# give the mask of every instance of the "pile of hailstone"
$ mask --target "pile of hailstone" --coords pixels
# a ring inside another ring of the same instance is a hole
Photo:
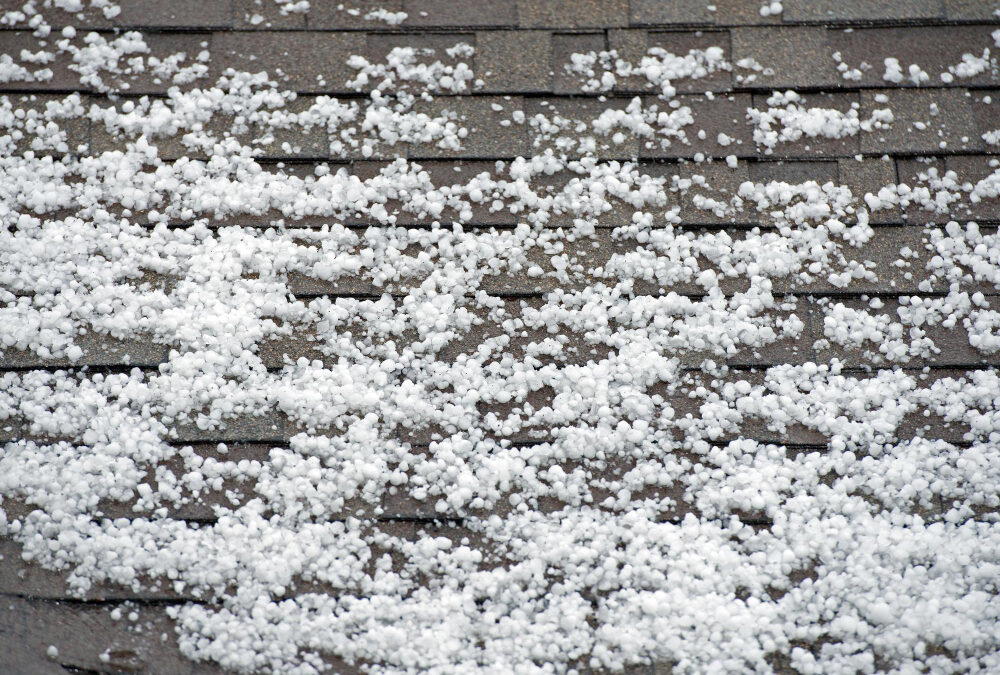
[[[611,52],[575,55],[568,69],[594,92],[609,91],[621,77],[638,78],[660,97],[578,119],[501,107],[496,114],[535,137],[535,154],[449,177],[403,159],[387,160],[368,178],[324,163],[305,173],[260,162],[261,149],[318,128],[327,132],[332,156],[394,157],[413,144],[460,150],[476,132],[455,112],[421,113],[421,101],[477,91],[471,46],[459,43],[440,53],[397,47],[382,64],[351,57],[359,98],[319,97],[305,107],[265,73],[229,72],[208,80],[209,53],[154,55],[139,32],[110,37],[50,29],[45,12],[79,11],[83,2],[27,3],[0,22],[36,32],[39,51],[0,55],[0,82],[45,82],[56,55],[69,55],[82,84],[108,97],[0,98],[0,350],[21,367],[0,373],[0,533],[18,542],[26,559],[64,573],[70,592],[82,596],[101,583],[170,593],[182,652],[238,672],[319,673],[346,662],[377,672],[563,672],[669,662],[677,672],[771,672],[783,664],[803,673],[1000,671],[1000,497],[1000,381],[995,370],[934,371],[920,366],[941,352],[928,327],[962,327],[983,359],[1000,350],[1000,244],[996,231],[948,215],[999,196],[1000,166],[978,181],[928,168],[917,182],[860,194],[834,182],[720,184],[739,161],[689,163],[657,171],[637,162],[598,161],[596,151],[636,137],[647,147],[689,143],[705,134],[671,83],[730,69],[750,77],[768,64],[727,63],[719,46],[677,55],[658,48],[634,64]],[[778,92],[746,116],[760,153],[803,139],[865,135],[896,124],[888,106],[872,116],[804,105],[796,92]],[[878,213],[903,207],[933,212],[937,219],[885,266],[872,264]],[[288,438],[259,452],[179,441],[179,429],[216,439],[234,425],[280,422]],[[814,358],[752,371],[726,367],[779,343],[856,359]],[[146,71],[174,84],[164,98],[117,99],[129,77]],[[760,227],[697,231],[681,222],[680,199],[719,222],[767,222]],[[111,151],[73,145],[72,130],[83,121],[121,141]],[[912,283],[894,303],[858,292],[897,274]],[[949,442],[913,432],[918,420],[943,420],[965,431]],[[122,349],[117,368],[84,367],[108,343]],[[809,297],[815,287],[858,294],[859,300]],[[887,60],[887,80],[924,77]],[[516,225],[481,227],[483,218],[514,214]],[[179,142],[186,156],[163,160],[159,146]],[[814,440],[794,446],[771,442],[793,432]],[[978,52],[954,68],[953,78],[981,63]],[[159,351],[152,363],[132,363],[136,349]],[[375,12],[368,18],[398,24],[406,15]],[[200,504],[210,518],[184,518],[184,510]],[[308,3],[279,2],[285,11],[308,11]],[[113,18],[116,6],[91,2]]]

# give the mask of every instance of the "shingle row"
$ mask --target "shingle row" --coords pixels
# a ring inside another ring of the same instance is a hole
[[[97,29],[118,28],[197,28],[354,30],[492,27],[577,29],[640,26],[728,26],[813,23],[818,22],[866,25],[870,23],[996,21],[996,5],[985,0],[905,0],[890,3],[867,0],[784,0],[781,14],[771,15],[760,12],[762,3],[744,0],[524,0],[494,0],[486,4],[475,0],[354,0],[350,3],[312,2],[308,12],[292,11],[269,0],[163,0],[152,3],[141,0],[119,0],[120,14],[109,18],[97,7],[88,7],[79,12],[51,11],[47,18],[55,27],[68,24]],[[389,14],[406,13],[403,23],[381,20],[372,14],[381,10]]]

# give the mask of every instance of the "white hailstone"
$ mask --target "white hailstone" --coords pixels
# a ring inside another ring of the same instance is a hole
[[[439,54],[399,47],[381,63],[351,57],[359,99],[319,97],[304,110],[266,74],[228,73],[207,82],[207,55],[152,55],[140,33],[98,35],[74,45],[65,31],[57,48],[71,56],[82,84],[113,92],[140,64],[175,83],[162,99],[58,98],[39,111],[0,99],[0,148],[31,147],[0,153],[0,344],[55,361],[55,368],[0,373],[0,427],[15,434],[0,454],[0,495],[33,508],[27,518],[4,512],[0,531],[22,545],[24,558],[66,573],[70,592],[83,596],[97,583],[139,590],[147,581],[212,602],[170,606],[183,653],[241,671],[317,673],[329,655],[395,672],[523,672],[578,663],[609,671],[648,661],[683,663],[688,670],[768,671],[776,651],[807,672],[996,670],[995,552],[998,548],[1000,385],[996,371],[920,369],[940,351],[930,327],[966,336],[971,350],[987,355],[1000,351],[1000,320],[990,289],[1000,289],[1000,240],[993,229],[951,219],[1000,195],[1000,161],[975,178],[927,166],[912,181],[859,194],[837,181],[729,183],[739,161],[650,165],[597,159],[604,143],[689,144],[696,112],[675,97],[677,81],[737,67],[742,83],[769,69],[749,59],[730,65],[716,45],[679,56],[657,48],[632,63],[611,52],[572,55],[570,69],[594,92],[634,77],[659,94],[571,120],[551,106],[539,115],[509,112],[539,142],[531,155],[451,173],[396,158],[365,177],[335,163],[307,173],[256,161],[275,134],[324,129],[339,157],[395,155],[401,144],[424,143],[457,151],[476,130],[452,113],[416,113],[417,102],[476,89],[472,46],[459,43]],[[758,145],[853,136],[893,124],[887,95],[871,115],[804,105],[796,92],[778,92],[747,114]],[[284,414],[292,437],[249,458],[236,444],[209,450],[176,441],[171,428],[214,432],[273,419]],[[947,217],[884,257],[868,211],[915,208]],[[164,355],[159,367],[106,372],[81,367],[107,337],[136,341]],[[856,291],[896,279],[904,269],[927,295],[852,303],[815,289]],[[114,151],[65,155],[69,124],[80,119],[121,138]],[[393,529],[372,519],[399,498],[448,520]],[[0,64],[0,78],[42,79],[52,51],[37,49]],[[746,370],[726,366],[785,344],[798,345],[801,363]],[[210,497],[215,521],[199,527],[170,515]],[[927,82],[924,71],[886,59],[888,81]],[[696,230],[684,224],[708,216],[768,227]],[[940,428],[939,418],[955,425],[960,442],[915,434],[912,427]],[[753,440],[794,435],[820,440],[824,451]],[[483,212],[515,216],[510,228],[474,227]],[[302,347],[279,362],[264,347],[291,339]],[[176,137],[190,155],[168,162],[159,146]],[[971,77],[982,62],[965,56],[949,75]],[[130,517],[98,517],[97,503],[121,505]],[[534,292],[529,297],[496,295],[506,282]],[[112,608],[111,619],[139,622],[137,609]],[[869,369],[821,356],[845,350]],[[276,0],[284,13],[307,11],[309,3]],[[371,20],[398,21],[400,14],[374,9]],[[824,637],[823,650],[788,648]],[[302,594],[302,581],[332,590]],[[769,521],[755,530],[737,515]],[[728,147],[736,131],[711,139]],[[932,110],[924,126],[941,128]]]

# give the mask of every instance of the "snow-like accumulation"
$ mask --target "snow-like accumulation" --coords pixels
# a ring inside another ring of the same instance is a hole
[[[447,103],[480,88],[467,43],[441,51],[399,47],[379,63],[351,56],[359,98],[318,97],[306,105],[264,73],[229,72],[210,82],[210,54],[154,54],[138,31],[111,36],[66,30],[52,36],[40,5],[29,2],[0,21],[36,31],[39,50],[0,56],[0,80],[42,82],[54,57],[69,57],[82,85],[108,95],[0,96],[0,348],[10,368],[0,374],[0,532],[21,544],[24,558],[65,573],[69,591],[83,596],[100,583],[172,593],[181,649],[239,672],[318,673],[348,662],[377,673],[562,672],[670,662],[675,672],[942,673],[1000,671],[1000,380],[995,370],[926,367],[956,345],[978,359],[1000,352],[1000,238],[962,214],[999,198],[1000,165],[976,179],[931,167],[914,181],[860,194],[837,181],[755,182],[738,174],[739,160],[649,164],[599,156],[630,141],[655,149],[705,138],[699,119],[674,86],[731,69],[751,78],[767,64],[728,64],[720,46],[678,55],[654,48],[636,64],[609,52],[574,55],[569,69],[592,93],[608,92],[627,77],[655,95],[573,116],[495,104],[493,114],[531,135],[533,153],[468,171],[458,162],[442,171],[405,159],[407,146],[462,151],[477,130]],[[888,104],[871,115],[808,104],[790,90],[744,112],[757,149],[878,132],[899,123]],[[302,169],[262,161],[268,147],[291,153],[316,128],[326,134],[331,157],[381,160],[370,176],[335,162]],[[257,426],[280,427],[266,449],[191,442]],[[164,97],[123,97],[131,77],[151,75],[174,84]],[[902,209],[932,215],[937,225],[873,227],[874,216]],[[74,142],[73,128],[82,123],[116,142],[102,153]],[[925,84],[928,74],[886,58],[885,79]],[[977,73],[989,50],[952,68],[955,78]],[[84,3],[63,0],[44,12],[78,12]],[[308,4],[275,0],[284,12],[308,11]],[[697,229],[689,221],[757,225]],[[403,19],[383,9],[369,17],[396,24]],[[184,517],[198,504],[212,517]]]

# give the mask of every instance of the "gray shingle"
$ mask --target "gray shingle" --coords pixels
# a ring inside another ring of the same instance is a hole
[[[960,321],[954,327],[944,327],[934,319],[934,323],[924,323],[916,327],[934,343],[934,352],[925,357],[918,354],[913,355],[907,360],[895,362],[901,365],[917,367],[924,365],[944,366],[973,365],[991,365],[997,361],[996,355],[983,354],[970,345],[968,332]],[[847,366],[862,366],[867,364],[884,367],[892,363],[879,351],[882,346],[867,340],[861,344],[853,343],[846,345],[833,342],[817,350],[817,357],[825,361],[836,356]],[[856,310],[863,310],[873,317],[887,317],[890,321],[901,325],[903,330],[903,342],[910,344],[910,329],[914,327],[911,321],[903,321],[899,312],[901,301],[894,298],[881,299],[881,307],[873,308],[870,301],[858,298],[845,298],[831,301]],[[816,333],[822,338],[822,322],[823,310],[816,304],[819,320]]]
[[[357,72],[345,65],[350,55],[365,53],[365,36],[358,33],[339,33],[317,32],[298,33],[261,31],[250,33],[215,33],[212,40],[212,63],[213,79],[228,67],[251,72],[265,71],[282,86],[301,92],[348,92],[346,82],[354,77]]]
[[[751,130],[745,119],[747,109],[751,104],[751,96],[747,94],[720,95],[709,99],[703,96],[679,96],[670,101],[689,108],[694,122],[682,128],[686,137],[682,140],[666,138],[671,144],[663,148],[660,134],[652,141],[646,141],[640,151],[642,157],[658,158],[667,157],[694,157],[698,152],[710,157],[725,157],[729,155],[746,156],[754,153]],[[669,103],[650,97],[643,97],[645,107],[657,106],[659,111],[668,113],[675,110]]]
[[[58,51],[48,44],[46,51],[52,52],[55,57],[53,61],[43,64],[23,63],[19,56],[24,49],[34,54],[40,50],[39,40],[33,36],[30,31],[0,31],[3,42],[2,53],[11,56],[14,63],[22,65],[31,75],[28,81],[13,80],[2,83],[5,90],[41,92],[52,90],[79,90],[84,88],[80,86],[79,75],[68,68],[73,63],[68,53]],[[45,71],[52,71],[50,75]]]
[[[778,25],[782,23],[782,14],[764,16],[760,13],[763,3],[751,2],[744,0],[715,0],[711,4],[715,5],[716,23],[721,26],[753,26]]]
[[[698,31],[696,32],[652,32],[648,33],[647,48],[661,48],[672,54],[683,56],[694,50],[703,50],[713,47],[721,47],[725,61],[731,61],[730,36],[727,31]],[[704,77],[671,80],[671,83],[679,93],[703,93],[707,91],[716,92],[728,91],[732,85],[732,72],[727,70],[719,70]]]
[[[471,1],[439,0],[404,0],[403,7],[408,16],[403,26],[478,27],[513,26],[518,25],[516,0],[492,0],[489,4]]]
[[[149,33],[143,36],[150,52],[145,57],[148,66],[150,57],[155,57],[161,60],[183,52],[185,59],[179,64],[184,68],[198,63],[197,58],[202,51],[210,51],[211,34],[205,33],[174,33]],[[134,94],[162,94],[175,85],[170,77],[159,76],[148,67],[140,74],[128,74],[108,76],[104,75],[101,79],[105,84],[120,89],[121,93]],[[189,89],[193,87],[205,87],[210,81],[204,78],[178,85],[182,89]]]
[[[779,364],[798,364],[816,361],[816,355],[813,346],[815,331],[814,316],[808,305],[800,302],[795,311],[773,310],[766,313],[769,318],[768,325],[774,329],[777,334],[776,339],[762,346],[754,346],[741,345],[737,354],[725,360],[729,366],[763,366]],[[781,328],[794,317],[804,324],[802,332],[797,335],[786,335]]]
[[[594,122],[606,111],[623,111],[630,105],[631,99],[613,98],[604,100],[573,98],[553,98],[549,100],[528,99],[524,113],[528,116],[528,125],[532,142],[532,154],[539,154],[550,149],[558,156],[564,154],[568,157],[581,157],[589,151],[599,158],[616,158],[627,159],[639,157],[642,139],[623,128],[615,128],[611,134],[602,134],[594,130]],[[550,138],[543,138],[540,128],[536,128],[532,121],[536,115],[540,115],[551,123],[561,120],[558,125],[562,131],[552,133]],[[593,140],[593,147],[580,147],[588,145]],[[615,142],[616,136],[620,139],[619,143]]]
[[[4,598],[4,615],[19,616],[18,624],[9,627],[11,632],[5,639],[5,654],[0,657],[0,665],[5,672],[38,675],[76,670],[102,672],[192,673],[195,666],[180,653],[173,621],[167,615],[165,607],[153,605],[130,607],[143,627],[141,631],[135,630],[133,622],[113,620],[108,607],[101,604],[81,605],[77,603],[63,603],[9,596]],[[57,659],[47,657],[49,646],[57,647]],[[200,672],[207,675],[215,669]]]
[[[792,88],[829,86],[839,84],[841,79],[835,67],[827,41],[826,29],[817,27],[739,27],[731,30],[734,63],[744,59],[753,59],[766,69],[770,69],[774,74],[757,73],[739,67],[736,74],[757,76],[751,81],[746,77],[743,85],[755,88]]]
[[[792,184],[810,181],[815,181],[822,185],[828,181],[837,182],[838,169],[836,161],[787,161],[765,162],[755,161],[749,163],[749,170],[750,180],[763,183],[774,181],[784,182]]]
[[[1000,170],[1000,157],[992,156],[950,156],[945,159],[945,168],[950,171],[955,171],[960,181],[975,184]],[[1000,221],[1000,201],[996,198],[983,198],[980,202],[972,203],[966,198],[950,212],[951,217],[962,222],[962,219],[992,222]]]
[[[273,412],[263,416],[243,415],[224,419],[219,427],[212,429],[203,429],[193,420],[168,424],[171,431],[170,440],[182,442],[236,441],[247,442],[286,442],[289,435],[286,429],[288,421],[284,414]]]
[[[861,138],[861,150],[865,153],[923,153],[927,154],[979,149],[984,145],[978,135],[971,107],[971,98],[965,90],[953,89],[896,89],[877,92],[867,90],[861,92],[861,118],[868,118],[875,109],[890,107],[894,116],[894,121],[890,127],[863,134]],[[885,102],[880,102],[879,97],[887,97]]]
[[[0,110],[9,107],[15,113],[10,125],[0,124],[0,137],[9,136],[15,153],[22,153],[28,150],[33,150],[41,154],[59,154],[76,152],[80,146],[90,142],[90,122],[82,115],[60,112],[64,109],[72,112],[72,107],[65,103],[66,97],[60,95],[27,93],[0,96]],[[47,131],[52,124],[56,125],[65,136],[65,148],[59,140],[48,141]],[[86,109],[88,101],[85,97],[81,99],[80,107]],[[17,111],[23,111],[20,117]]]
[[[767,156],[778,157],[835,157],[854,156],[860,152],[860,142],[859,134],[845,136],[841,138],[827,138],[818,134],[810,137],[806,132],[797,141],[780,141],[772,149],[762,145],[758,148]],[[809,110],[814,108],[833,110],[845,114],[853,110],[860,111],[860,99],[858,94],[854,92],[822,93],[804,95],[792,105],[801,110]],[[777,102],[772,105],[768,103],[769,94],[754,94],[753,105],[758,111],[765,112],[771,108],[784,108],[784,104]],[[782,128],[780,122],[776,125],[771,125],[771,130],[780,132]]]
[[[306,28],[306,14],[301,12],[281,12],[282,6],[269,0],[234,0],[233,17],[234,26],[238,29],[245,30],[263,30],[296,29],[301,30]]]
[[[972,90],[970,102],[976,123],[977,132],[981,136],[990,132],[1000,132],[1000,89]],[[1000,140],[992,143],[986,143],[984,138],[985,147],[994,152],[1000,151]]]
[[[551,66],[553,73],[553,91],[558,94],[573,94],[583,92],[588,78],[581,74],[570,71],[566,68],[572,64],[572,54],[580,54],[597,53],[605,50],[605,33],[575,33],[573,34],[553,34],[551,40]]]
[[[932,176],[943,177],[946,170],[944,158],[927,158],[901,158],[896,161],[896,166],[899,184],[912,188],[921,184],[926,185]],[[903,221],[910,224],[943,223],[951,218],[946,214],[940,214],[933,210],[926,209],[916,204],[911,204],[900,209]],[[889,212],[897,212],[896,208]]]
[[[331,0],[327,2],[312,2],[306,17],[307,27],[311,30],[366,30],[373,31],[390,29],[395,27],[374,18],[370,19],[364,18],[372,12],[381,9],[394,13],[402,11],[403,7],[403,0],[352,0],[348,2],[341,2],[337,0]]]
[[[557,27],[561,29],[621,27],[628,25],[628,0],[517,0],[518,16],[520,25],[528,28]]]
[[[667,185],[676,196],[677,202],[681,206],[680,216],[684,224],[725,224],[729,223],[754,224],[759,223],[759,215],[754,211],[744,211],[733,213],[718,212],[715,206],[702,203],[701,197],[725,202],[729,196],[736,194],[740,185],[750,179],[747,162],[740,161],[735,168],[729,167],[727,163],[719,161],[698,164],[686,163],[675,165],[663,165],[664,174],[669,178]],[[673,179],[674,176],[683,181],[693,181],[684,191],[679,190]]]
[[[804,21],[842,21],[846,22],[915,19],[939,19],[944,17],[944,8],[941,0],[904,0],[890,3],[867,0],[784,0],[782,16],[785,21],[793,22]]]
[[[985,26],[929,26],[925,27],[859,29],[853,30],[829,30],[828,36],[831,53],[839,51],[842,61],[852,68],[858,68],[863,61],[872,67],[862,71],[861,80],[841,81],[842,86],[884,87],[889,86],[916,86],[909,78],[909,68],[914,63],[925,71],[930,78],[923,86],[935,87],[948,86],[939,76],[963,61],[963,54],[969,53],[977,57],[981,56],[984,48],[993,48],[992,28]],[[988,67],[983,73],[970,77],[955,77],[950,86],[983,85],[1000,82],[1000,74]],[[904,80],[896,85],[884,79],[886,58],[897,58],[903,73]],[[934,45],[934,49],[928,49],[928,45]]]
[[[996,0],[943,0],[946,17],[951,20],[996,21],[1000,14],[1000,3]]]
[[[529,152],[525,125],[511,121],[511,113],[525,108],[521,97],[484,97],[439,97],[431,101],[419,101],[414,107],[415,111],[435,116],[442,115],[447,112],[458,125],[468,130],[468,136],[461,141],[462,146],[459,150],[445,149],[429,144],[418,144],[410,147],[407,154],[411,158],[442,158],[446,157],[489,158],[524,156]]]
[[[860,159],[846,158],[838,160],[838,184],[850,188],[853,196],[863,205],[865,193],[877,194],[882,187],[897,184],[895,163],[890,159],[875,158]],[[870,215],[871,222],[880,223],[899,222],[900,215],[897,209],[873,211]]]
[[[730,38],[727,31],[676,31],[670,32],[627,29],[609,31],[609,48],[617,51],[619,58],[638,65],[650,48],[661,48],[673,55],[684,56],[693,50],[702,50],[712,47],[722,47],[724,59],[730,60]],[[674,79],[670,84],[680,93],[703,93],[707,91],[718,92],[728,91],[732,85],[732,72],[725,70],[719,70],[704,77]],[[618,76],[615,88],[618,92],[642,93],[652,91],[649,81],[645,78],[636,76],[626,77]]]
[[[708,8],[711,3],[700,0],[631,0],[629,17],[632,25],[696,24],[714,24],[716,20],[716,13]]]
[[[86,7],[80,12],[52,11],[46,12],[46,19],[54,28],[69,25],[79,28],[92,29],[135,28],[180,28],[184,29],[201,28],[227,28],[233,25],[233,8],[231,0],[159,0],[152,2],[145,0],[119,0],[115,4],[121,9],[120,13],[109,19],[99,7]]]
[[[74,338],[74,344],[82,349],[83,355],[74,362],[65,357],[51,358],[41,358],[32,351],[10,348],[0,351],[0,368],[58,366],[110,366],[123,364],[135,366],[154,366],[165,362],[169,351],[167,346],[142,338],[119,339],[95,332],[89,332]]]
[[[552,64],[550,56],[551,35],[544,31],[486,31],[476,33],[475,75],[484,81],[483,91],[489,93],[508,93],[547,92],[552,90]]]

